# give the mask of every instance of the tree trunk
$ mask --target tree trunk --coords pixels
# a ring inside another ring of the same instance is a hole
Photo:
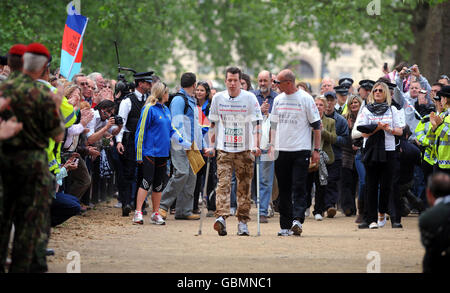
[[[446,18],[450,10],[450,1],[436,5],[430,6],[426,3],[420,3],[414,11],[412,11],[413,19],[411,25],[411,29],[414,35],[414,41],[403,45],[409,52],[410,56],[403,56],[397,52],[395,60],[396,64],[403,60],[407,61],[409,66],[416,64],[419,66],[422,75],[426,77],[431,84],[436,81],[441,74],[446,74],[450,73],[450,46],[450,24]]]
[[[439,5],[441,7],[442,15],[442,21],[441,19],[442,25],[441,36],[442,40],[441,45],[441,50],[439,68],[439,75],[443,74],[450,75],[450,23],[448,20],[448,15],[450,15],[450,2],[446,2]]]

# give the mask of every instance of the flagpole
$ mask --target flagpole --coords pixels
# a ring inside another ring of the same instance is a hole
[[[89,20],[89,18],[86,18],[86,22],[81,35],[80,38],[79,42],[76,49],[74,57],[69,70],[67,77],[69,80],[73,66],[73,64],[74,64],[80,47],[82,42],[85,31],[86,28]]]

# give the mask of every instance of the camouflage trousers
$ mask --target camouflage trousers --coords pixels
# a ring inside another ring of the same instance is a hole
[[[216,218],[221,216],[227,218],[230,214],[230,200],[231,186],[232,172],[234,168],[237,181],[237,208],[236,215],[239,221],[246,223],[250,220],[251,196],[251,183],[253,178],[253,174],[255,157],[250,151],[246,151],[237,153],[232,153],[219,150],[217,156],[217,173],[218,181],[216,189],[216,209],[215,214]]]
[[[43,272],[47,271],[46,250],[50,234],[50,206],[54,189],[54,180],[48,169],[47,154],[42,150],[28,150],[11,153],[4,153],[0,158],[2,167],[0,171],[3,182],[3,203],[0,221],[0,271],[4,271],[6,259],[8,254],[8,245],[12,224],[14,224],[15,230],[11,262],[9,272]]]

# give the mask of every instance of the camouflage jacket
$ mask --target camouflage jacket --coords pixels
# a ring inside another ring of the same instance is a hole
[[[56,106],[48,90],[44,90],[40,84],[24,74],[18,74],[0,85],[0,95],[6,98],[12,98],[9,107],[0,114],[3,120],[15,116],[19,122],[23,122],[23,129],[15,136],[2,142],[2,148],[4,152],[24,150],[42,150],[48,146],[49,138],[55,137],[59,134],[64,131],[64,125],[61,119],[60,110]]]

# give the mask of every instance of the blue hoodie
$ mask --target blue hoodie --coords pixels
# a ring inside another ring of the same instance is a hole
[[[175,130],[172,126],[171,119],[171,115],[168,107],[157,102],[155,105],[148,104],[143,107],[135,135],[136,157],[136,161],[143,161],[143,156],[160,157],[168,157],[171,144],[171,139],[176,143],[186,148],[190,149],[190,144],[188,145]]]

